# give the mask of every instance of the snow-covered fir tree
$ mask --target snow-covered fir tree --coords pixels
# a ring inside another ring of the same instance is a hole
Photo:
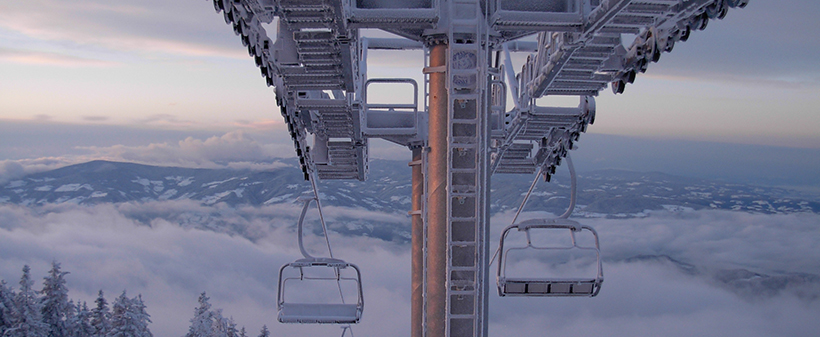
[[[215,318],[215,322],[218,327],[215,331],[217,332],[216,337],[238,337],[238,331],[236,327],[236,323],[234,322],[233,318],[227,318],[223,317],[221,313],[221,309],[219,309]]]
[[[195,308],[194,317],[190,320],[191,324],[189,331],[184,337],[209,337],[213,335],[213,314],[211,311],[211,305],[205,291],[199,295],[198,301],[199,305]]]
[[[205,291],[198,298],[199,305],[194,309],[194,317],[190,320],[191,324],[188,332],[184,337],[238,337],[239,335],[236,324],[232,318],[227,318],[223,317],[221,309],[211,310],[211,305]]]
[[[95,302],[96,306],[91,312],[90,323],[93,329],[92,337],[105,337],[110,329],[110,324],[109,322],[111,313],[107,302],[104,297],[104,293],[101,289]]]
[[[0,282],[0,336],[4,336],[5,331],[10,327],[12,323],[12,319],[15,313],[14,299],[15,295],[12,289],[7,286],[5,279]]]
[[[133,299],[128,298],[125,291],[115,300],[112,308],[110,323],[110,329],[106,336],[109,337],[153,337],[148,328],[148,324],[150,320],[140,296]]]
[[[95,329],[91,323],[92,313],[84,301],[81,305],[77,304],[75,307],[76,314],[73,318],[69,325],[71,328],[69,337],[92,337],[95,333]]]
[[[149,315],[146,310],[146,307],[140,293],[139,295],[131,300],[130,313],[135,319],[135,323],[139,332],[138,337],[153,337],[153,335],[150,331],[148,324],[152,322]]]
[[[130,303],[124,290],[123,293],[113,302],[110,320],[110,328],[106,336],[109,337],[130,337],[136,335],[136,327],[132,324],[132,320],[128,315],[128,307]]]
[[[48,332],[48,325],[42,322],[41,312],[37,294],[32,287],[34,282],[30,278],[30,269],[27,264],[23,269],[23,274],[20,281],[20,290],[16,295],[13,302],[15,308],[11,323],[4,333],[4,337],[45,337]]]
[[[217,309],[212,312],[212,333],[209,337],[229,337],[230,323],[227,319],[222,316],[222,309]],[[234,335],[230,337],[235,337]]]
[[[267,327],[266,325],[263,325],[262,329],[261,329],[259,337],[270,337],[270,332]]]
[[[74,335],[76,327],[74,326],[78,309],[73,300],[69,300],[68,305],[66,309],[65,316],[65,321],[66,337],[70,337]]]
[[[43,297],[40,298],[40,311],[42,318],[42,322],[48,326],[48,337],[68,337],[68,330],[67,326],[69,311],[73,310],[73,306],[69,307],[68,292],[64,276],[69,273],[60,271],[60,264],[54,261],[48,275],[44,279],[43,288],[41,291]]]

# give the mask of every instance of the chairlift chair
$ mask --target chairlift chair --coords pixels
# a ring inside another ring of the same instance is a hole
[[[597,295],[603,280],[603,275],[599,241],[597,232],[591,227],[568,219],[576,205],[577,176],[569,154],[567,154],[566,161],[571,177],[571,191],[570,204],[566,212],[557,218],[549,219],[531,219],[516,224],[516,220],[522,211],[537,182],[541,172],[537,174],[527,193],[512,222],[502,233],[498,250],[499,263],[497,273],[497,286],[499,296],[585,296],[592,297]],[[562,278],[548,277],[540,278],[508,276],[506,270],[509,251],[522,251],[524,250],[547,251],[561,250],[565,251],[574,250],[591,251],[595,253],[596,259],[597,272],[594,277],[584,278]],[[540,246],[532,244],[530,230],[568,229],[571,237],[571,246]],[[527,244],[522,247],[505,247],[505,242],[510,232],[514,229],[525,232]],[[594,236],[594,247],[579,246],[576,240],[576,232],[589,231]]]
[[[585,296],[592,297],[598,294],[603,278],[602,266],[597,232],[590,226],[582,225],[575,221],[566,219],[532,219],[508,226],[503,232],[499,246],[499,261],[497,277],[498,296]],[[584,278],[533,278],[508,276],[506,272],[507,260],[510,251],[530,249],[537,250],[585,250],[594,252],[596,256],[597,273],[594,277]],[[568,229],[573,243],[569,246],[559,247],[541,247],[534,245],[530,239],[530,231],[539,229]],[[505,241],[509,233],[514,230],[523,231],[527,237],[527,245],[522,247],[505,247]],[[591,247],[579,246],[576,241],[575,234],[582,231],[587,231],[593,234],[595,246]]]
[[[311,179],[314,191],[313,196],[300,198],[304,205],[297,226],[298,242],[303,258],[282,266],[279,271],[278,294],[277,306],[278,310],[278,320],[282,323],[342,324],[349,324],[358,323],[362,316],[364,302],[361,281],[361,272],[357,266],[334,257],[327,236],[327,230],[322,213],[315,182]],[[324,284],[331,284],[335,282],[341,298],[341,303],[308,303],[288,302],[286,296],[287,283],[303,282],[307,281],[318,281]],[[316,202],[330,257],[312,257],[304,247],[302,238],[305,216],[312,201]],[[341,282],[354,282],[356,290],[356,302],[350,304],[346,303],[342,289]],[[297,276],[285,276],[288,271],[295,272]],[[345,273],[344,271],[353,269],[354,273]],[[333,273],[327,273],[328,267]],[[314,274],[310,271],[320,271]]]
[[[283,323],[343,324],[351,324],[358,323],[362,316],[364,303],[363,301],[360,269],[355,265],[336,258],[302,258],[281,267],[279,275],[278,304],[278,320]],[[342,303],[294,303],[286,301],[286,283],[313,280],[333,282],[350,281],[355,282],[357,291],[357,302],[352,304]],[[332,268],[335,277],[313,277],[306,275],[305,270],[309,268]],[[284,277],[287,268],[298,269],[298,277]],[[355,272],[355,277],[342,277],[342,270],[347,268],[352,268]]]

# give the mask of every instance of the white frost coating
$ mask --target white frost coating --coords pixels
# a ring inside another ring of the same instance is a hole
[[[48,185],[43,185],[45,186],[41,186],[33,189],[36,191],[39,191],[44,192],[51,191],[53,187],[54,186]]]
[[[0,197],[0,203],[7,203],[11,200],[10,199],[9,197]]]
[[[56,192],[75,192],[80,190],[81,189],[86,189],[90,191],[94,190],[90,185],[86,184],[67,184],[61,186],[55,190],[53,191]]]
[[[105,192],[96,191],[92,193],[90,197],[93,198],[101,198],[107,196],[107,194],[109,193]]]

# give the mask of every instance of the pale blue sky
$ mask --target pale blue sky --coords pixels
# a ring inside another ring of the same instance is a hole
[[[78,124],[117,125],[150,129],[225,132],[239,130],[284,132],[272,90],[266,87],[252,60],[208,0],[181,0],[177,1],[37,0],[0,2],[0,120]],[[725,20],[710,23],[704,32],[694,32],[689,42],[679,44],[618,97],[606,89],[598,99],[598,119],[589,132],[620,135],[820,148],[820,95],[820,66],[815,58],[820,50],[820,41],[811,37],[820,27],[820,3],[808,0],[789,1],[755,0],[745,9],[732,10]],[[418,53],[392,54],[388,57],[371,57],[370,76],[420,76]]]

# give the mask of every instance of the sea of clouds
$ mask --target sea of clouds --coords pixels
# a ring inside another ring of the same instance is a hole
[[[675,213],[657,212],[646,218],[623,220],[597,219],[583,220],[598,230],[603,251],[605,280],[600,295],[594,298],[500,298],[490,289],[490,336],[594,335],[632,336],[813,336],[820,327],[820,289],[818,280],[768,291],[740,291],[714,277],[718,271],[743,269],[767,275],[820,275],[820,216],[811,214],[758,215],[720,211],[687,211]],[[35,280],[45,275],[53,259],[60,261],[67,275],[71,299],[92,302],[101,288],[111,299],[125,289],[131,295],[142,294],[153,320],[152,330],[156,336],[183,336],[187,331],[199,293],[207,291],[213,305],[255,334],[266,323],[275,336],[324,336],[342,333],[338,326],[285,325],[276,322],[277,268],[300,257],[293,223],[300,209],[292,205],[231,209],[223,205],[205,206],[176,201],[137,204],[105,204],[93,206],[53,205],[37,208],[0,205],[0,278],[15,285],[25,263],[31,266]],[[357,336],[409,336],[410,258],[408,245],[371,238],[343,236],[330,232],[335,255],[361,266],[365,293],[364,320],[353,328]],[[234,229],[221,231],[180,221],[168,214],[217,214]],[[396,215],[365,211],[357,217],[409,227],[409,219],[398,219]],[[493,238],[511,220],[512,214],[504,213],[493,216]],[[306,243],[315,254],[321,254],[323,239],[309,234]],[[327,208],[329,222],[353,210]],[[663,257],[654,259],[634,259],[639,256]],[[525,217],[544,216],[530,212]]]

